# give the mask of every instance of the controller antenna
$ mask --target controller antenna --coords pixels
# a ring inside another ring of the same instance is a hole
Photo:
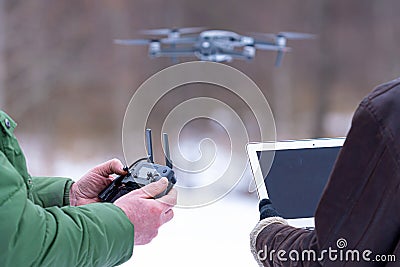
[[[170,158],[170,153],[169,146],[168,135],[167,133],[163,133],[163,143],[165,154],[165,158],[166,166],[172,169],[173,165],[172,166],[172,162]]]
[[[150,163],[154,163],[153,155],[152,142],[151,129],[146,129],[145,136],[146,143],[147,149],[147,156],[148,160]]]

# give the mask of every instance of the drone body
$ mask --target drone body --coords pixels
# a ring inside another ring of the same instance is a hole
[[[254,34],[271,40],[258,39],[248,36],[243,36],[231,31],[219,30],[203,30],[203,28],[182,28],[180,29],[164,29],[146,30],[142,31],[143,34],[155,36],[167,36],[163,38],[122,40],[115,40],[115,43],[125,45],[149,45],[149,57],[169,57],[176,61],[177,57],[190,57],[194,56],[203,61],[224,62],[229,62],[235,59],[250,60],[255,57],[256,49],[277,51],[277,58],[274,66],[279,66],[283,57],[283,53],[290,51],[290,48],[286,46],[287,39],[305,39],[314,38],[314,35],[301,33],[283,32],[276,34]],[[192,34],[200,31],[200,34],[187,36],[187,34]]]

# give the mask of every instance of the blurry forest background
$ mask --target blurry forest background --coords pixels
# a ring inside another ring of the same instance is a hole
[[[146,46],[120,46],[113,44],[113,39],[140,38],[138,30],[171,27],[202,27],[229,30],[245,35],[251,32],[276,33],[282,31],[296,31],[316,34],[318,39],[287,42],[293,51],[285,55],[281,68],[274,68],[275,53],[270,51],[257,51],[254,61],[235,61],[228,64],[247,74],[260,88],[269,102],[275,117],[277,129],[277,140],[345,136],[350,125],[352,115],[361,99],[377,85],[400,76],[400,15],[400,1],[392,0],[286,0],[252,0],[244,1],[210,0],[195,1],[181,0],[115,0],[111,1],[67,0],[58,1],[42,0],[27,1],[17,0],[0,0],[0,106],[19,123],[16,134],[26,154],[30,171],[34,175],[69,175],[77,178],[87,169],[114,156],[122,159],[121,130],[125,110],[133,93],[148,77],[173,64],[167,58],[149,59]],[[147,252],[136,253],[137,261],[142,257],[145,267],[148,257],[163,264],[165,258],[170,258],[169,249],[156,260],[152,252],[163,250],[173,238],[175,251],[185,251],[180,257],[182,265],[194,255],[199,266],[248,266],[252,260],[248,248],[248,234],[257,219],[256,196],[252,195],[250,205],[245,206],[247,186],[239,187],[240,199],[229,206],[214,206],[214,212],[204,216],[198,211],[177,214],[176,224],[165,226],[172,232],[152,243]],[[175,96],[183,100],[210,92],[198,86],[189,87]],[[230,259],[222,258],[219,265],[213,257],[219,257],[218,248],[223,247],[216,238],[225,240],[227,249],[232,247]],[[206,222],[205,218],[219,219],[221,215],[231,223]],[[173,108],[165,100],[159,111]],[[228,217],[240,211],[241,219]],[[196,249],[203,249],[204,259],[197,254]],[[201,227],[187,227],[202,221]],[[157,113],[152,124],[159,124]],[[196,239],[196,244],[184,246]],[[244,229],[238,229],[239,220]],[[204,129],[196,129],[199,135]]]
[[[55,161],[64,159],[82,161],[98,158],[106,159],[112,156],[122,157],[121,138],[121,127],[125,110],[130,98],[142,82],[158,71],[172,64],[167,58],[151,59],[147,56],[147,46],[127,47],[113,44],[113,39],[140,38],[138,30],[165,27],[181,27],[202,26],[212,29],[226,29],[239,33],[293,31],[313,33],[319,37],[314,40],[288,41],[294,51],[286,54],[281,68],[274,68],[275,53],[268,51],[258,51],[253,62],[237,61],[228,64],[242,71],[255,81],[268,99],[276,120],[278,139],[344,136],[347,132],[352,114],[358,103],[375,85],[400,75],[400,57],[398,50],[400,39],[400,18],[397,13],[400,7],[400,2],[393,0],[374,1],[370,0],[336,1],[307,0],[303,1],[254,0],[248,1],[187,1],[183,0],[163,1],[157,0],[135,1],[118,0],[110,1],[99,1],[0,0],[0,107],[10,114],[19,124],[17,132],[28,155],[32,171],[53,174],[57,166]]]

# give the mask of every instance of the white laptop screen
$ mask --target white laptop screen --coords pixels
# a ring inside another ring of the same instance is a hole
[[[334,147],[321,147],[313,148],[293,149],[275,150],[275,156],[270,171],[266,174],[268,168],[268,164],[263,164],[263,158],[273,151],[257,151],[259,162],[269,196],[274,206],[283,217],[288,219],[313,217],[320,198],[327,181],[329,177],[341,146]]]

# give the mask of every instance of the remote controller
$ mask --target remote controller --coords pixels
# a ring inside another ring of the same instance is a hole
[[[140,188],[146,185],[157,181],[163,177],[167,178],[169,182],[167,189],[163,192],[153,198],[159,198],[167,194],[176,182],[174,171],[172,169],[172,163],[170,159],[169,150],[168,135],[163,132],[163,139],[165,154],[166,165],[155,164],[153,160],[151,129],[146,129],[146,143],[148,156],[146,158],[142,158],[134,162],[130,167],[126,167],[127,174],[119,176],[113,180],[114,181],[98,195],[101,201],[106,202],[113,202],[120,197],[132,191]]]

